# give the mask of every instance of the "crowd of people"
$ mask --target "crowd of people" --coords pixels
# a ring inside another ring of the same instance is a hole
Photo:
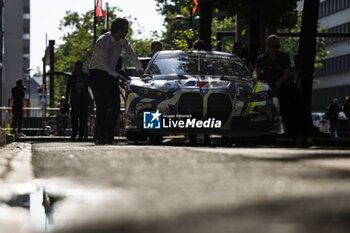
[[[72,132],[71,140],[82,140],[86,135],[86,127],[90,98],[88,87],[91,87],[96,105],[95,135],[94,139],[96,144],[100,145],[113,143],[114,133],[120,112],[120,87],[124,89],[127,84],[127,76],[124,71],[121,56],[122,50],[126,53],[135,67],[140,77],[143,77],[142,65],[126,38],[129,30],[129,21],[123,18],[118,18],[112,21],[111,29],[104,30],[94,45],[92,57],[88,68],[89,74],[83,72],[83,64],[80,60],[75,63],[74,71],[67,81],[65,99],[60,102],[63,108],[70,106]],[[266,41],[266,51],[257,58],[254,67],[248,57],[247,49],[239,43],[235,43],[232,50],[252,71],[252,81],[264,80],[270,85],[275,96],[279,98],[280,112],[287,134],[296,143],[301,139],[300,143],[307,145],[312,145],[311,135],[312,129],[306,120],[306,112],[301,89],[301,80],[305,78],[302,68],[302,58],[299,54],[294,57],[294,64],[292,68],[289,55],[279,50],[280,46],[280,39],[275,35],[270,35]],[[23,108],[24,88],[22,80],[18,80],[12,90],[13,104],[13,114],[12,127],[15,133],[20,134],[23,115]],[[330,129],[334,137],[338,137],[336,122],[338,114],[342,109],[335,98],[327,110],[330,123]],[[163,49],[162,42],[155,41],[151,43],[149,58],[157,52]],[[205,42],[197,39],[192,48],[196,50],[208,50]]]

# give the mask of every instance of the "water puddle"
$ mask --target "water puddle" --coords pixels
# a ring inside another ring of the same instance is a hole
[[[12,207],[22,207],[29,210],[31,226],[34,231],[41,232],[47,232],[53,230],[54,225],[55,223],[54,218],[55,220],[54,214],[55,204],[63,200],[64,198],[63,196],[59,196],[53,195],[45,191],[45,189],[41,187],[36,187],[32,193],[18,194],[14,194],[7,200],[0,200],[0,202]]]

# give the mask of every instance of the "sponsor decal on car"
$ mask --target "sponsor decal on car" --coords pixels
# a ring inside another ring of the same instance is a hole
[[[143,129],[170,129],[179,128],[183,129],[184,128],[193,128],[191,129],[198,128],[203,129],[207,128],[210,129],[214,128],[218,129],[222,127],[222,121],[214,118],[209,118],[205,120],[197,119],[192,117],[192,115],[186,114],[178,114],[164,115],[158,110],[156,111],[147,111],[143,112]]]

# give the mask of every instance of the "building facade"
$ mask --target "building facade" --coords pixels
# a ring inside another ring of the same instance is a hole
[[[333,98],[338,98],[340,103],[343,105],[348,95],[350,96],[350,37],[345,37],[343,38],[326,38],[327,49],[330,53],[326,60],[322,61],[323,66],[320,68],[315,70],[315,79],[316,81],[313,86],[313,111],[324,111]],[[319,20],[321,28],[327,28],[328,32],[337,33],[350,33],[350,0],[321,0],[319,10]]]
[[[28,83],[29,78],[30,58],[30,0],[4,0],[3,15],[3,58],[2,81],[2,106],[8,106],[11,98],[11,89],[15,84],[16,80],[20,78],[24,79],[24,84]]]

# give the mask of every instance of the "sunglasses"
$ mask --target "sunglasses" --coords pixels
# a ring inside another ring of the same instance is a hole
[[[270,45],[271,48],[276,49],[278,49],[282,46],[278,45]]]

